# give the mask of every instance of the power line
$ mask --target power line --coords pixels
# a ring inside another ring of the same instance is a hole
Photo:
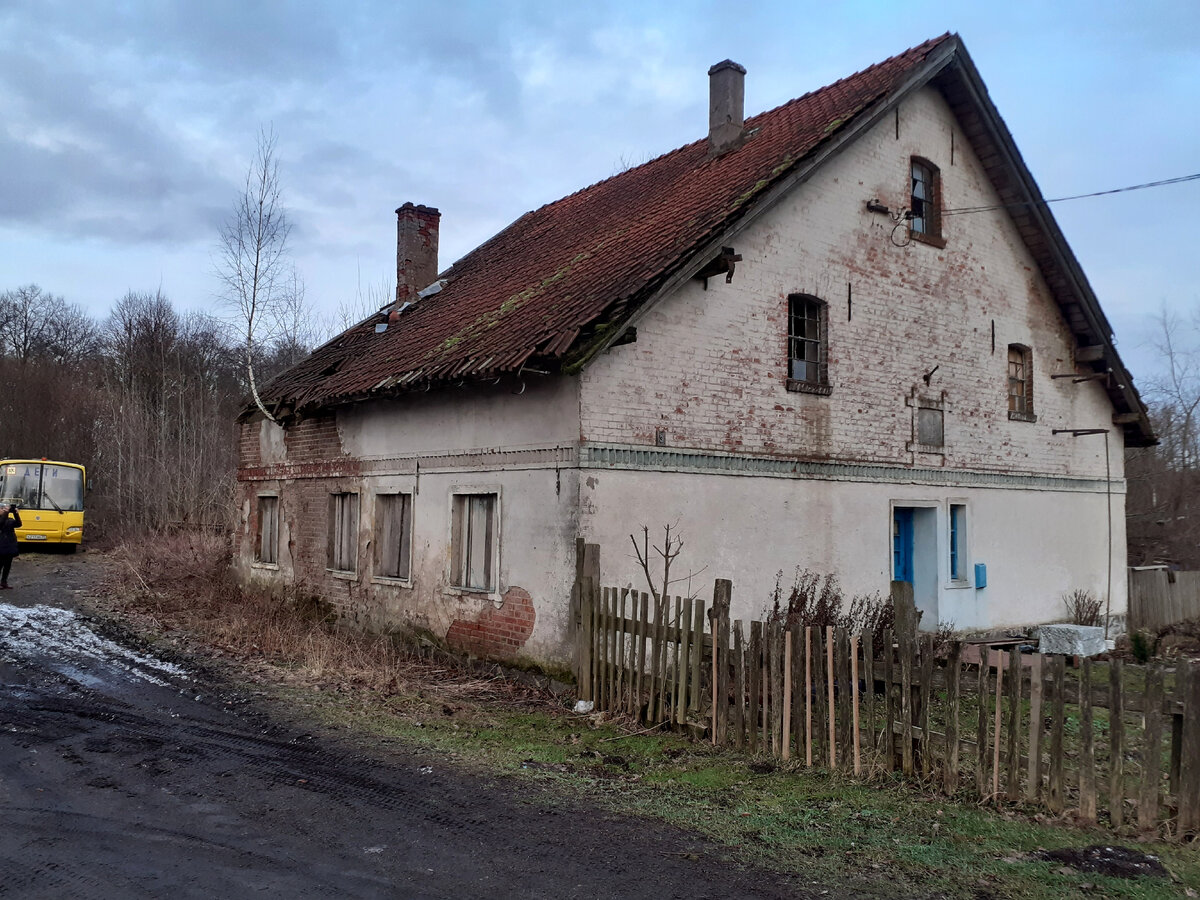
[[[1027,201],[1009,204],[1005,204],[969,207],[954,209],[942,210],[941,215],[945,216],[1040,205],[1146,189],[1149,188],[1200,180],[1200,173],[1129,186],[1082,194],[1035,201]]]

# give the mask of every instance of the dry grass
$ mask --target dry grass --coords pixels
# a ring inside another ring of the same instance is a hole
[[[495,671],[482,673],[443,655],[420,651],[397,635],[375,635],[341,625],[332,606],[303,584],[278,591],[240,585],[234,578],[224,537],[198,533],[177,533],[152,536],[119,544],[107,557],[103,588],[105,604],[162,635],[172,635],[216,655],[252,666],[266,664],[292,680],[382,693],[394,698],[411,698],[420,702],[469,703],[545,700],[542,694],[529,686],[516,684]]]

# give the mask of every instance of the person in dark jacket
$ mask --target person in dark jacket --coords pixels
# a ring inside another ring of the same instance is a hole
[[[11,504],[8,508],[0,512],[0,589],[9,589],[8,579],[13,559],[19,554],[19,548],[15,532],[22,524],[16,504]]]

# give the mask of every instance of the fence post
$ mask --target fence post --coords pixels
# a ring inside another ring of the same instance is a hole
[[[959,729],[961,661],[962,641],[955,640],[950,643],[946,672],[946,681],[948,716],[946,731],[946,753],[944,783],[944,789],[947,795],[954,795],[958,786],[959,762]]]
[[[1184,683],[1179,688],[1183,701],[1183,726],[1181,764],[1178,795],[1179,821],[1180,836],[1196,832],[1200,827],[1200,667],[1188,663],[1179,676]]]
[[[1091,692],[1092,680],[1092,664],[1090,658],[1085,658],[1082,663],[1079,691],[1081,745],[1080,758],[1080,819],[1086,823],[1094,823],[1097,816],[1097,800],[1092,700]]]
[[[1115,828],[1120,828],[1124,822],[1124,764],[1123,753],[1124,733],[1123,663],[1118,657],[1110,660],[1110,698],[1109,702],[1110,718],[1110,751],[1109,755],[1110,765],[1109,811],[1111,824]]]
[[[727,741],[729,702],[729,612],[731,597],[731,582],[726,579],[716,579],[714,583],[713,604],[709,614],[712,623],[713,645],[713,743],[718,746],[724,746]]]
[[[1163,674],[1160,666],[1153,663],[1146,668],[1143,720],[1142,769],[1138,805],[1138,826],[1144,832],[1157,828],[1158,807],[1161,777],[1161,745],[1163,686]]]
[[[588,577],[581,577],[575,589],[579,604],[579,628],[576,633],[577,655],[577,685],[580,699],[587,701],[594,701],[592,670],[593,664],[592,651],[594,644],[594,620],[592,579]]]

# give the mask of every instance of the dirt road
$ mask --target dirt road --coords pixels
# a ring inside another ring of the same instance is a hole
[[[768,898],[809,896],[784,875],[734,868],[700,836],[556,802],[531,787],[463,774],[425,750],[380,750],[367,756],[330,738],[313,738],[273,722],[269,711],[192,665],[158,658],[74,611],[91,578],[88,553],[71,556],[21,556],[13,573],[18,589],[0,594],[0,896],[62,898],[137,897],[537,897]]]

